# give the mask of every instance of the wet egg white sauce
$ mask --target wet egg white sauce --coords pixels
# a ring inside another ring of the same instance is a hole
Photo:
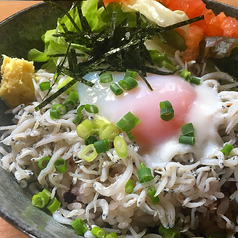
[[[115,123],[121,119],[126,113],[130,111],[140,119],[140,123],[132,130],[136,142],[140,148],[139,153],[145,155],[146,163],[155,168],[157,162],[169,162],[177,154],[184,154],[192,151],[198,158],[213,156],[216,151],[222,148],[223,143],[218,133],[218,126],[220,125],[222,117],[222,103],[215,88],[208,87],[206,84],[196,85],[192,85],[179,76],[173,75],[165,76],[148,74],[147,79],[153,88],[152,92],[141,78],[136,78],[139,86],[130,91],[125,91],[121,96],[115,96],[111,91],[108,84],[104,85],[99,82],[99,77],[97,73],[90,73],[85,78],[96,84],[91,88],[81,84],[77,86],[81,104],[93,104],[99,107],[99,114],[110,121]],[[186,145],[178,143],[178,139],[181,132],[181,125],[192,122],[194,124],[196,141],[194,146]],[[159,102],[169,100],[173,106],[174,112],[174,118],[168,122],[161,119],[160,116]],[[114,83],[120,80],[125,76],[121,73],[113,73]]]

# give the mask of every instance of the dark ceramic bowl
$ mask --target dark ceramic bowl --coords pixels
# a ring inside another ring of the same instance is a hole
[[[23,232],[31,237],[51,238],[62,237],[66,238],[79,237],[70,227],[59,224],[49,215],[39,209],[32,206],[31,201],[31,195],[26,189],[22,189],[14,179],[12,175],[0,168],[0,215],[5,219]],[[26,58],[28,51],[32,48],[38,48],[43,47],[41,40],[41,36],[46,30],[55,28],[57,18],[62,15],[62,12],[56,9],[53,9],[45,3],[41,3],[32,7],[31,7],[16,14],[1,22],[0,25],[0,54],[5,54],[12,57],[21,57]],[[208,8],[212,8],[217,13],[221,11],[224,11],[226,15],[229,15],[238,19],[238,9],[209,0],[204,0]],[[12,119],[4,113],[7,108],[0,99],[0,125],[8,125]],[[71,3],[69,2],[60,2],[64,7],[69,8]]]

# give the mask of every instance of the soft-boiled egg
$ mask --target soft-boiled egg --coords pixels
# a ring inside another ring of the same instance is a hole
[[[218,97],[216,91],[204,85],[200,86],[193,86],[178,75],[168,75],[164,76],[151,74],[147,76],[147,80],[151,84],[153,91],[150,90],[140,77],[136,78],[138,82],[138,86],[130,91],[125,91],[121,96],[115,96],[111,91],[108,85],[104,85],[99,82],[99,77],[97,73],[90,73],[85,78],[96,84],[91,88],[84,85],[80,84],[77,89],[79,93],[81,104],[93,104],[99,107],[99,114],[110,121],[115,123],[121,119],[127,112],[131,112],[140,119],[140,123],[131,131],[135,138],[135,142],[139,145],[141,153],[150,153],[154,150],[160,158],[160,152],[166,147],[167,153],[162,153],[166,156],[160,159],[169,161],[173,155],[173,148],[178,146],[178,137],[181,132],[181,126],[186,123],[192,122],[197,130],[196,135],[204,138],[205,132],[212,129],[209,123],[211,120],[211,114],[221,106],[216,106]],[[159,103],[166,100],[170,101],[174,110],[174,117],[169,121],[165,121],[160,118],[160,110]],[[113,73],[114,81],[118,81],[125,76],[121,73]],[[171,149],[167,148],[171,145]]]

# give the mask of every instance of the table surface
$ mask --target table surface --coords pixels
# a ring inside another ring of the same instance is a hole
[[[40,2],[38,1],[0,1],[0,21],[13,14],[18,11],[35,4]],[[1,238],[26,238],[29,236],[27,236],[9,224],[4,220],[1,217],[0,220],[0,230]],[[236,0],[216,0],[220,2],[221,2],[238,7],[238,1]]]

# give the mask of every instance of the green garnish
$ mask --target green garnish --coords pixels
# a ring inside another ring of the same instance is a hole
[[[43,82],[39,84],[40,89],[41,91],[45,91],[50,89],[50,82],[48,81],[44,82]]]
[[[88,229],[86,224],[81,218],[77,218],[77,219],[71,222],[70,224],[77,233],[79,235],[81,235],[85,233]]]
[[[169,103],[171,102],[167,100],[159,103],[160,109],[160,118],[165,121],[170,121],[174,116],[174,111],[171,103]]]
[[[174,228],[165,228],[165,227],[161,225],[159,228],[159,234],[164,238],[180,238],[180,232]]]
[[[113,143],[115,148],[115,151],[119,158],[126,158],[128,154],[128,150],[126,141],[120,136],[116,136],[114,139]]]
[[[94,226],[91,231],[92,235],[98,238],[105,238],[107,234],[104,230],[99,227],[95,226]]]
[[[230,155],[231,152],[234,148],[234,146],[228,143],[227,142],[221,150],[222,153],[227,156]]]
[[[52,213],[54,213],[57,209],[58,211],[58,209],[61,205],[61,204],[56,197],[54,197],[47,206],[46,208]]]
[[[110,86],[111,91],[117,96],[121,95],[123,93],[123,89],[116,83],[112,83]]]
[[[158,196],[154,196],[156,192],[156,191],[155,187],[149,187],[147,190],[148,196],[149,196],[152,203],[153,205],[154,203],[154,205],[159,203],[160,200]]]
[[[188,124],[184,124],[181,128],[182,132],[182,135],[179,136],[179,143],[186,144],[194,146],[195,142],[195,130],[192,123],[186,123]]]
[[[129,179],[126,184],[125,187],[125,192],[129,194],[132,193],[135,185],[135,181],[133,179]]]
[[[48,190],[44,189],[43,190],[43,191],[38,193],[34,195],[33,194],[32,201],[32,205],[36,207],[41,208],[45,207],[48,203],[50,199],[51,194]]]
[[[42,169],[46,168],[50,160],[50,157],[48,156],[41,158],[38,163],[38,167],[41,169]]]
[[[137,172],[140,184],[141,183],[142,183],[150,181],[154,179],[153,174],[152,176],[151,170],[150,168],[145,166],[144,163],[141,163],[140,168]]]
[[[49,65],[55,65],[59,56],[64,58],[56,68],[56,72],[55,83],[61,74],[65,74],[71,77],[72,80],[38,105],[35,109],[39,110],[56,98],[62,93],[78,82],[80,82],[92,87],[93,83],[82,78],[89,72],[104,71],[119,71],[124,72],[129,68],[140,76],[151,90],[152,89],[149,83],[146,79],[147,72],[159,74],[173,74],[173,71],[169,72],[159,70],[154,66],[148,50],[145,46],[145,41],[152,38],[153,36],[157,36],[165,42],[167,41],[162,37],[163,33],[171,30],[203,19],[203,16],[198,17],[166,27],[161,27],[150,21],[137,12],[122,12],[120,5],[117,3],[111,3],[106,7],[98,8],[98,0],[76,2],[69,12],[67,12],[56,4],[49,2],[54,5],[65,13],[65,16],[59,19],[56,30],[46,32],[45,37],[45,50],[42,52],[32,49],[29,53],[33,60],[41,60]],[[64,66],[67,59],[69,67]],[[83,55],[84,60],[77,60]]]
[[[127,133],[129,133],[140,121],[140,119],[136,117],[133,113],[129,112],[123,116],[116,124],[121,130]]]
[[[64,173],[67,169],[67,165],[65,160],[61,158],[59,159],[57,159],[54,164],[55,169],[59,172],[62,173]]]

